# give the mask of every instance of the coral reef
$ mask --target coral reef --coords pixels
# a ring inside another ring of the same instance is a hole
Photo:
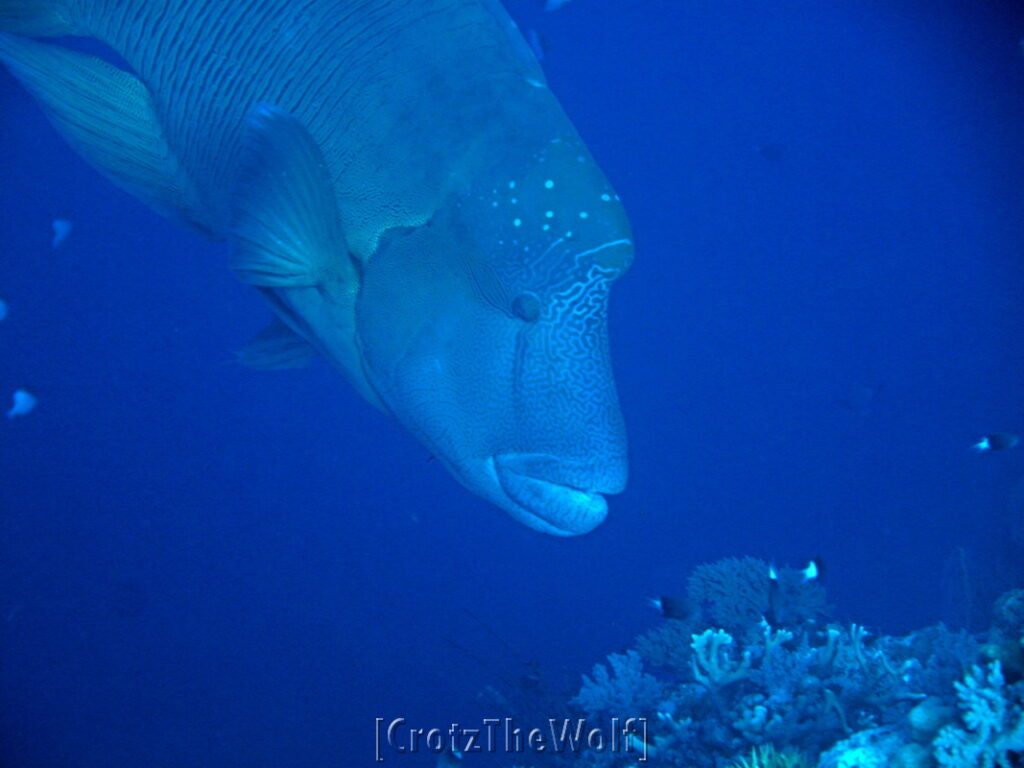
[[[981,639],[937,625],[900,637],[871,635],[863,626],[819,623],[826,611],[823,588],[797,571],[778,571],[753,558],[731,559],[698,567],[689,581],[689,597],[703,609],[681,619],[668,618],[635,640],[633,649],[610,656],[587,677],[573,704],[588,714],[646,717],[649,765],[694,768],[780,768],[816,765],[820,768],[1020,768],[1024,763],[1024,687],[1019,666],[1009,673],[1003,664],[1018,664],[1024,636],[1024,590],[1007,593],[997,601],[991,630]],[[564,765],[635,766],[636,756],[582,752]]]
[[[579,693],[571,702],[590,715],[605,713],[616,715],[625,712],[627,716],[647,710],[658,703],[663,695],[663,685],[653,676],[643,672],[641,656],[635,651],[631,650],[624,654],[613,654],[608,657],[608,666],[597,664],[593,667],[592,677],[583,676],[583,685]]]
[[[1024,589],[1015,589],[1005,593],[998,598],[993,609],[992,623],[988,635],[988,640],[983,649],[987,657],[991,660],[1000,662],[1005,675],[1011,682],[1019,680],[1024,676]]]
[[[698,566],[688,579],[688,597],[705,608],[714,626],[736,633],[756,624],[769,608],[770,570],[768,563],[753,557],[728,558]]]
[[[748,756],[738,758],[733,764],[731,768],[810,768],[805,758],[801,753],[790,750],[779,751],[770,745],[761,745],[753,748]]]
[[[976,666],[955,686],[963,721],[943,727],[934,742],[936,760],[941,768],[962,768],[966,766],[977,766],[981,768],[1016,768],[1024,763],[1024,683],[1019,682],[1012,686],[1006,685],[999,662],[995,660],[984,669]]]

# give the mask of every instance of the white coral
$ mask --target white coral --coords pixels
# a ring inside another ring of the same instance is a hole
[[[965,729],[955,724],[948,725],[941,730],[933,743],[935,759],[942,768],[1011,768],[1011,754],[1024,751],[1024,711],[1021,692],[1013,689],[1020,686],[1007,687],[998,661],[988,664],[987,671],[975,666],[966,675],[964,681],[955,684]]]
[[[710,689],[717,688],[747,677],[751,666],[751,651],[745,651],[739,662],[732,658],[729,651],[734,642],[733,638],[728,632],[718,629],[709,629],[699,635],[693,635],[691,645],[693,651],[692,670],[695,680]]]

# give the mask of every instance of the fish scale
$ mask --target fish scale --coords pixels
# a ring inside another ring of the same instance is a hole
[[[472,78],[444,76],[448,72],[478,72],[486,80],[535,76],[515,50],[478,41],[502,39],[493,7],[455,0],[309,2],[299,6],[288,0],[241,3],[236,0],[99,0],[92,2],[75,0],[76,26],[107,44],[129,64],[154,95],[168,144],[191,175],[205,208],[222,227],[230,215],[230,201],[223,199],[223,179],[234,174],[245,113],[254,102],[276,103],[303,123],[321,148],[349,223],[349,245],[367,255],[380,232],[408,217],[422,221],[423,212],[437,202],[424,191],[424,179],[444,176],[434,147],[442,143],[450,152],[472,141],[465,127],[472,120],[471,101],[459,93],[473,86]],[[420,101],[420,90],[432,71],[447,84],[447,102],[439,113],[438,105]],[[402,98],[395,70],[417,70],[419,76],[409,85],[415,98]],[[400,131],[402,142],[380,140],[414,124],[417,129]],[[305,15],[308,23],[294,26],[290,20]],[[282,39],[285,29],[292,35],[285,46]],[[430,164],[417,174],[416,165]],[[387,194],[386,208],[379,198]]]

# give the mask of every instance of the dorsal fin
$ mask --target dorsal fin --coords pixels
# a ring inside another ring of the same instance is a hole
[[[547,82],[542,68],[534,51],[524,37],[516,24],[499,0],[483,0],[482,5],[495,18],[511,49],[515,54],[521,67],[523,75],[530,84],[539,87],[547,87]]]

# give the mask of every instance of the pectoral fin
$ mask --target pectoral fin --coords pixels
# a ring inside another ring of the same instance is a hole
[[[320,284],[329,276],[347,278],[344,271],[351,268],[334,193],[321,152],[308,132],[294,117],[273,105],[257,104],[250,110],[244,133],[240,172],[234,195],[234,225],[235,251],[232,258],[232,267],[244,282],[257,286],[279,288],[311,287]]]
[[[250,367],[260,369],[288,369],[304,367],[316,356],[317,352],[310,344],[276,318],[236,354],[239,362]]]
[[[166,141],[148,89],[137,77],[94,56],[79,53],[55,44],[43,43],[0,32],[0,59],[37,99],[53,124],[79,153],[113,181],[161,212],[179,215],[190,223],[209,233],[194,188]]]

